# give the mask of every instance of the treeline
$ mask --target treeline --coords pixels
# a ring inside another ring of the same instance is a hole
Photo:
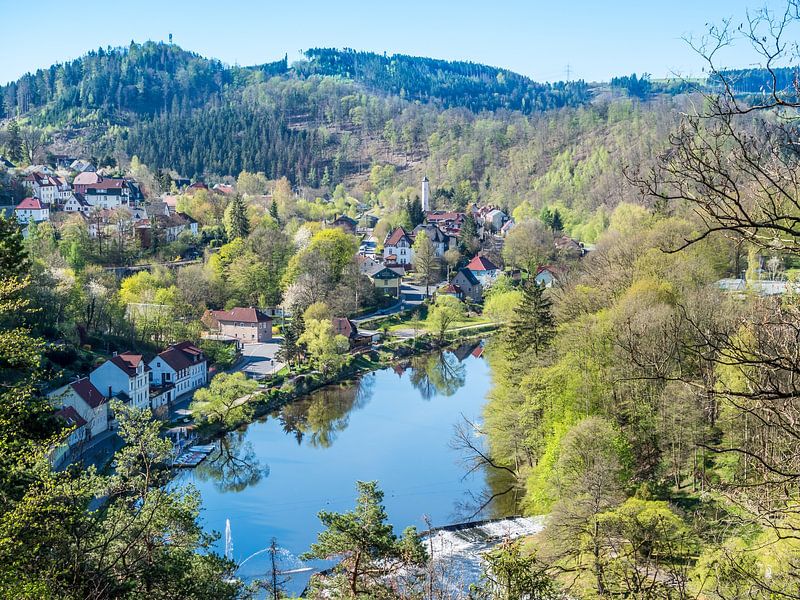
[[[473,111],[508,109],[527,113],[582,104],[590,100],[590,90],[584,81],[548,83],[539,83],[511,71],[470,62],[441,60],[396,54],[389,56],[347,49],[315,48],[304,52],[308,62],[296,65],[297,73],[336,76],[352,79],[381,92],[398,95],[407,99],[434,103],[443,107],[466,107]]]

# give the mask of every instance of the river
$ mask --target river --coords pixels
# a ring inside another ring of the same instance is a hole
[[[233,559],[240,563],[240,578],[263,577],[267,569],[267,554],[263,551],[275,537],[285,560],[283,569],[301,566],[291,558],[307,550],[321,529],[316,515],[320,510],[346,511],[354,507],[356,480],[377,480],[385,495],[385,507],[397,533],[410,524],[424,530],[426,514],[434,527],[469,519],[499,516],[510,509],[491,505],[476,514],[487,496],[487,474],[480,468],[469,474],[463,450],[454,449],[455,427],[466,419],[478,423],[491,384],[489,366],[480,356],[481,347],[473,344],[448,352],[416,357],[408,368],[386,368],[363,376],[356,382],[324,388],[239,431],[228,434],[208,460],[180,479],[197,487],[202,497],[204,527],[223,534],[217,548],[224,552],[227,521]]]

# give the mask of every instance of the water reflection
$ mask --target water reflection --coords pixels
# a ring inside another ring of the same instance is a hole
[[[260,482],[263,477],[267,477],[270,471],[269,466],[261,463],[256,456],[252,443],[246,440],[246,431],[240,430],[229,433],[223,437],[217,447],[206,460],[195,469],[196,477],[202,481],[213,481],[216,488],[221,492],[239,492]]]
[[[411,369],[410,379],[412,384],[419,392],[423,399],[428,400],[438,395],[447,397],[451,396],[465,384],[466,370],[464,365],[453,352],[439,352],[411,358]]]
[[[372,397],[375,378],[374,374],[368,374],[354,383],[329,386],[317,391],[310,395],[288,404],[281,409],[274,415],[280,422],[284,432],[293,436],[300,446],[305,439],[308,445],[318,448],[329,448],[335,441],[339,433],[345,430],[349,423],[350,413],[367,405]]]

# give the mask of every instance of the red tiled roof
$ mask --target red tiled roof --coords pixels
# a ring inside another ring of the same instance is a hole
[[[210,311],[213,318],[219,321],[224,321],[228,322],[233,321],[250,323],[265,322],[271,321],[271,318],[255,308],[250,307],[248,308],[237,307],[228,311],[220,310]]]
[[[134,353],[127,352],[116,355],[109,360],[129,376],[135,376],[137,367],[142,361],[142,355],[132,354]]]
[[[497,266],[485,256],[475,256],[469,263],[466,268],[472,271],[483,271],[498,270]]]
[[[114,178],[100,178],[97,182],[88,184],[86,189],[119,189],[127,187],[127,183],[124,179]]]
[[[158,357],[165,361],[169,366],[177,372],[187,368],[196,363],[202,356],[202,351],[189,342],[182,342],[182,343],[170,346],[159,354]]]
[[[18,210],[22,209],[33,210],[40,210],[44,208],[40,200],[36,198],[29,197],[22,200],[16,208]]]
[[[357,331],[356,327],[348,318],[336,317],[332,319],[333,328],[335,333],[342,335],[348,338],[352,337]]]
[[[62,419],[70,426],[75,426],[79,428],[87,424],[87,421],[81,417],[79,413],[71,406],[65,406],[55,413],[55,416]]]
[[[395,246],[399,241],[405,237],[410,243],[410,239],[406,231],[401,227],[397,227],[386,239],[383,246]]]
[[[88,377],[85,377],[70,384],[71,388],[90,406],[93,408],[97,408],[106,402],[107,398],[92,384]]]

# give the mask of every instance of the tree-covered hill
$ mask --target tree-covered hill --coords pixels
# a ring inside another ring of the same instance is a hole
[[[590,89],[584,81],[549,83],[539,83],[511,71],[465,61],[449,61],[395,54],[390,56],[347,49],[314,48],[304,52],[308,61],[298,63],[295,67],[300,74],[312,74],[344,77],[364,84],[374,90],[424,102],[430,101],[444,107],[465,107],[474,111],[503,109],[516,110],[526,113],[582,104],[590,99]]]

